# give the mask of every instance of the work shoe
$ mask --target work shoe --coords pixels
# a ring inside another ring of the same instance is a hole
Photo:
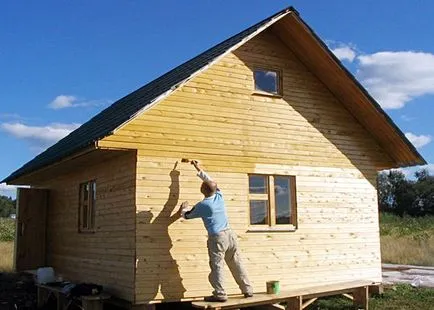
[[[204,301],[209,302],[225,302],[227,301],[227,297],[225,296],[217,296],[211,295],[213,296],[208,296],[204,297]]]
[[[245,298],[248,298],[253,297],[253,293],[245,293],[243,294]]]

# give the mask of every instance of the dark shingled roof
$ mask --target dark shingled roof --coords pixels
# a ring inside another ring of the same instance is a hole
[[[2,181],[0,182],[9,182],[22,176],[54,163],[62,159],[80,151],[92,145],[97,141],[111,134],[114,130],[127,121],[142,109],[152,102],[161,95],[173,88],[199,70],[205,66],[263,26],[275,18],[290,11],[296,12],[291,6],[254,25],[222,42],[166,73],[142,87],[117,101],[49,148],[24,165]]]

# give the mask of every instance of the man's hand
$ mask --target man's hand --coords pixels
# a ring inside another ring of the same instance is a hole
[[[188,201],[184,201],[181,205],[180,207],[180,211],[179,209],[181,216],[182,217],[184,218],[185,213],[188,211],[189,203]]]
[[[199,173],[200,170],[202,169],[199,167],[199,162],[196,160],[192,160],[191,163]]]

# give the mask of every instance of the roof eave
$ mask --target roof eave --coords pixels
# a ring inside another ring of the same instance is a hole
[[[405,153],[406,160],[399,158],[392,152],[381,142],[377,140],[386,152],[395,162],[398,167],[412,166],[419,165],[423,165],[427,163],[426,161],[414,146],[407,138],[405,135],[381,107],[378,103],[360,83],[345,67],[315,32],[304,21],[298,14],[291,14],[290,17],[294,18],[296,22],[300,23],[301,26],[306,34],[310,35],[314,42],[319,45],[320,48],[326,52],[329,57],[333,60],[335,66],[339,69],[346,75],[346,79],[354,84],[360,93],[359,94],[360,98],[369,101],[371,105],[375,110],[383,119],[384,124],[388,124],[390,126],[391,132],[398,136],[405,146],[400,150]],[[323,82],[333,93],[333,90],[323,81]],[[290,19],[290,18],[281,21],[284,23]],[[365,127],[372,135],[376,138],[372,132]],[[280,24],[276,24],[276,28],[280,26]],[[308,67],[310,65],[304,64]],[[361,120],[357,117],[355,118]]]
[[[17,181],[22,178],[31,176],[36,174],[42,171],[50,168],[61,163],[75,158],[82,155],[98,149],[98,144],[95,140],[91,145],[85,146],[82,148],[69,155],[58,159],[57,161],[53,162],[49,165],[47,165],[33,171],[26,173],[17,173],[21,168],[17,170],[1,181],[0,183],[5,183],[9,185],[18,185]],[[20,186],[25,184],[19,184]]]
[[[108,108],[104,110],[70,134],[69,136],[73,136],[80,128],[88,124],[87,131],[93,118],[95,119],[107,110],[124,101],[128,101],[128,98],[140,92],[141,90],[154,87],[154,82],[163,79],[181,67],[200,57],[228,41],[239,37],[240,41],[228,46],[223,52],[208,60],[208,62],[200,66],[190,74],[169,87],[170,89],[159,94],[148,102],[145,101],[140,108],[134,111],[126,117],[122,119],[119,123],[92,138],[93,142],[95,143],[110,134],[118,130],[130,121],[169,95],[179,87],[192,78],[196,74],[212,64],[223,55],[243,44],[258,34],[283,17],[291,12],[299,14],[293,7],[288,7],[246,29],[211,48],[186,62],[175,68],[139,89],[122,98],[114,103]],[[15,180],[24,174],[26,175],[59,161],[75,152],[79,151],[81,147],[71,150],[71,153],[67,153],[43,163],[35,163],[36,158],[30,161],[3,180],[9,183]],[[58,141],[52,148],[59,144]],[[249,33],[244,35],[245,31]],[[33,162],[34,166],[30,166]],[[87,145],[91,143],[90,141]]]

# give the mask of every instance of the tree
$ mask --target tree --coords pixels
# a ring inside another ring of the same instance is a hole
[[[411,208],[416,198],[414,187],[414,183],[411,181],[406,179],[402,172],[399,176],[395,174],[392,180],[394,186],[393,190],[394,196],[394,204],[393,206],[396,214],[402,216],[410,213]]]
[[[408,179],[400,170],[389,170],[391,171],[379,173],[377,181],[379,207],[380,211],[393,213],[402,216],[406,214],[414,216],[434,215],[434,176],[429,174],[428,170],[421,170],[415,173],[415,179]]]
[[[417,179],[414,185],[414,189],[416,197],[409,211],[409,215],[417,216],[430,215],[434,215],[434,176],[430,175],[427,170],[422,170],[415,173]]]
[[[4,196],[0,195],[0,217],[8,217],[12,214],[14,214],[16,213],[16,209],[15,207],[16,201],[9,197]]]
[[[377,180],[378,193],[379,199],[379,203],[380,211],[390,212],[403,216],[409,206],[411,206],[414,200],[414,190],[413,192],[411,181],[407,180],[405,176],[401,171],[397,170],[391,170],[389,171],[380,173]]]
[[[393,192],[393,188],[391,182],[389,182],[388,173],[386,172],[382,172],[378,174],[377,183],[378,196],[379,210],[383,212],[391,212],[393,200],[394,200]]]

